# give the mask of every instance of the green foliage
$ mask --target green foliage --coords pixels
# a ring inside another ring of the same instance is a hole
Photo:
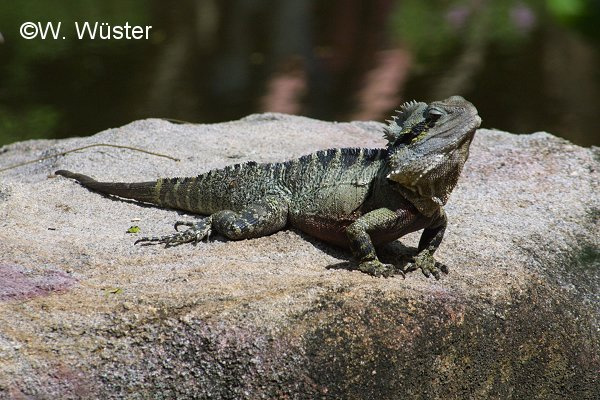
[[[130,0],[64,0],[44,1],[34,0],[0,1],[0,30],[4,39],[0,46],[0,145],[19,140],[44,137],[48,138],[90,134],[107,127],[123,123],[132,117],[141,118],[139,105],[128,96],[141,94],[149,85],[154,65],[149,55],[153,58],[164,48],[152,41],[102,40],[77,40],[73,22],[106,22],[110,24],[150,25],[163,23],[157,11],[166,9],[159,1]],[[404,44],[414,58],[410,70],[427,78],[450,73],[448,68],[458,58],[474,55],[483,57],[491,47],[501,57],[515,53],[520,45],[530,46],[557,29],[543,29],[558,20],[567,29],[581,33],[588,39],[600,38],[600,0],[429,0],[396,0],[388,21],[390,34],[384,38]],[[19,28],[23,22],[62,23],[61,32],[67,39],[26,40],[20,37]],[[204,69],[196,73],[195,82],[173,82],[180,86],[198,88],[198,98],[209,103],[214,95],[204,88],[212,88],[214,76],[210,62],[202,61]],[[227,18],[221,30],[225,32],[233,19]],[[330,13],[334,17],[341,6],[335,6]],[[169,24],[180,23],[179,19],[169,18]],[[485,63],[494,64],[499,60],[489,58]],[[240,115],[257,110],[247,108]],[[179,76],[190,77],[191,71]],[[175,99],[162,99],[167,104]]]
[[[550,12],[558,18],[563,20],[567,20],[576,17],[580,16],[586,7],[586,0],[547,0],[547,6]]]
[[[495,43],[513,46],[522,43],[535,24],[542,8],[540,0],[523,1],[519,0],[477,2],[466,0],[445,1],[441,0],[426,1],[414,0],[405,0],[398,3],[391,19],[391,29],[398,41],[408,46],[415,54],[418,61],[431,61],[435,59],[444,60],[447,54],[454,52],[458,46],[462,46],[474,40],[482,40],[487,43]]]
[[[10,112],[9,109],[0,105],[0,144],[22,140],[47,137],[47,133],[56,130],[60,116],[60,112],[53,107],[33,104],[23,109],[23,112]]]
[[[68,109],[67,104],[74,99],[73,91],[79,91],[82,97],[86,91],[85,82],[73,81],[69,87],[56,88],[57,81],[77,79],[77,74],[70,74],[73,70],[96,81],[105,61],[99,54],[121,54],[132,44],[125,40],[78,40],[74,27],[74,21],[105,22],[121,25],[128,21],[130,25],[146,25],[150,17],[147,2],[140,0],[128,1],[110,0],[50,1],[20,0],[2,2],[0,9],[0,28],[5,42],[0,45],[0,116],[0,145],[23,139],[59,136],[60,123],[69,117],[65,114]],[[61,32],[67,39],[38,39],[26,40],[19,35],[19,28],[25,22],[62,23]],[[68,132],[72,134],[84,134],[88,132]],[[48,69],[55,71],[48,75]]]
[[[425,2],[417,0],[406,0],[408,1],[399,2],[391,18],[391,28],[393,33],[399,41],[406,44],[420,56],[425,58],[439,54],[443,49],[447,49],[456,39],[451,33],[450,27],[444,20],[441,12],[437,8],[440,2],[434,1]]]
[[[127,233],[139,233],[141,229],[140,230],[139,226],[131,226],[127,231]]]
[[[115,287],[113,288],[107,288],[103,289],[106,295],[110,295],[121,294],[125,291],[121,288],[119,287]]]
[[[574,29],[593,39],[600,40],[600,2],[597,0],[546,0],[547,9],[554,18],[564,25]]]

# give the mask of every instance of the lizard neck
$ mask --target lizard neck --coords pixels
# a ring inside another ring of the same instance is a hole
[[[393,154],[392,159],[388,166],[393,172],[387,177],[395,183],[394,188],[398,191],[422,213],[428,216],[435,214],[439,209],[445,205],[452,191],[456,185],[461,172],[468,157],[470,138],[454,147],[441,153],[421,154],[406,148],[397,150],[399,151]]]

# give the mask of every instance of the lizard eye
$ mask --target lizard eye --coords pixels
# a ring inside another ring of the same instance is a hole
[[[427,115],[428,119],[438,120],[444,113],[443,111],[437,108],[432,108],[427,111]]]
[[[435,123],[444,113],[443,111],[437,108],[432,108],[428,110],[427,110],[425,118],[426,118],[427,126],[432,127]]]

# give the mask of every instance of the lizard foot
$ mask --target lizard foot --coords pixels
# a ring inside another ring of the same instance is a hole
[[[167,246],[173,246],[185,243],[195,242],[196,243],[204,239],[208,239],[211,233],[211,220],[207,218],[197,222],[177,221],[174,226],[177,232],[171,235],[148,237],[143,237],[135,241],[134,245],[138,243],[151,244],[164,244]],[[178,228],[183,225],[188,227],[189,228],[180,232]]]
[[[440,280],[440,271],[448,275],[448,267],[445,265],[436,261],[433,256],[429,250],[423,250],[414,257],[412,262],[408,264],[405,270],[408,271],[412,271],[420,268],[424,275],[429,278],[432,274],[436,280]]]
[[[362,272],[369,274],[376,277],[390,277],[396,273],[400,273],[404,278],[404,273],[401,271],[396,269],[394,265],[390,264],[385,264],[377,260],[368,261],[360,262],[358,269]]]

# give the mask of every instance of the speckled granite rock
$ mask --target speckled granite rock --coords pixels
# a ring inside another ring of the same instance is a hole
[[[478,130],[464,173],[447,207],[450,224],[437,256],[450,267],[450,274],[435,282],[415,272],[403,278],[378,279],[342,268],[350,255],[293,231],[282,231],[266,238],[236,242],[216,241],[172,248],[132,246],[136,236],[125,232],[132,225],[140,225],[143,234],[171,232],[173,222],[186,216],[94,194],[69,180],[51,175],[61,167],[108,180],[147,180],[162,176],[187,176],[234,162],[283,160],[318,149],[342,146],[382,146],[379,123],[333,123],[266,113],[227,123],[211,125],[176,125],[160,120],[139,121],[86,138],[22,142],[0,148],[0,166],[98,142],[132,145],[181,157],[181,163],[113,148],[95,148],[0,173],[0,398],[326,398],[529,399],[598,398],[600,363],[600,150],[579,147],[545,133],[521,136],[490,130]],[[414,234],[381,250],[385,262],[413,252],[419,237]]]

